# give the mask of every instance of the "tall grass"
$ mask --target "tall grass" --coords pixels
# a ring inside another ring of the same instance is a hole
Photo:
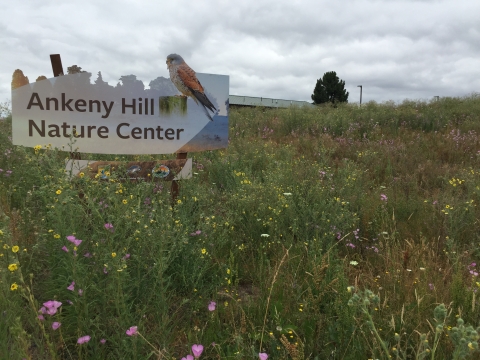
[[[202,359],[253,359],[266,352],[271,359],[458,358],[477,356],[479,306],[476,292],[480,286],[479,217],[480,98],[474,95],[464,98],[448,98],[432,103],[411,101],[353,106],[276,109],[250,108],[230,110],[230,144],[226,150],[191,154],[194,159],[194,177],[181,182],[179,197],[172,203],[168,184],[106,182],[84,178],[68,180],[63,170],[67,153],[44,144],[37,150],[11,145],[11,116],[0,123],[0,311],[0,359],[180,359],[190,353],[193,344],[203,344]],[[44,303],[54,300],[62,303],[53,315],[46,314]],[[114,156],[81,155],[85,158],[114,160]],[[119,160],[150,158],[123,156]]]

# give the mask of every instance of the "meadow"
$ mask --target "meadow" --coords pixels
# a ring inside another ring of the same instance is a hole
[[[172,202],[169,183],[121,183],[113,177],[108,181],[79,177],[69,181],[63,168],[69,149],[52,149],[47,143],[31,149],[11,145],[11,115],[0,126],[0,359],[272,359],[478,359],[480,303],[476,295],[480,285],[480,165],[480,97],[476,94],[462,98],[443,98],[436,102],[414,101],[391,103],[279,109],[245,108],[230,110],[230,141],[227,150],[188,154],[193,158],[193,178],[181,181],[179,196]],[[83,159],[114,160],[147,160],[174,156],[114,156],[81,154]]]

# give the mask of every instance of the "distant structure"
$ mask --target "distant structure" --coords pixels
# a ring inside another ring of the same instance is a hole
[[[278,108],[285,108],[289,107],[293,105],[301,107],[306,106],[312,107],[313,105],[306,101],[287,100],[281,99],[277,99],[260,97],[256,97],[233,95],[229,95],[229,105],[233,107],[240,106],[251,106],[249,107],[258,106]]]

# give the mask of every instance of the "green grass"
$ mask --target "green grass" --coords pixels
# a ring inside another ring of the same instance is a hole
[[[258,352],[267,353],[270,359],[359,359],[378,358],[417,359],[461,359],[477,356],[479,305],[476,292],[480,285],[480,229],[478,204],[480,200],[480,98],[473,96],[464,98],[448,98],[432,103],[406,101],[400,105],[368,103],[361,107],[352,106],[276,109],[251,108],[230,110],[230,144],[226,150],[188,154],[194,158],[194,177],[181,182],[179,198],[172,204],[169,184],[107,182],[83,178],[67,181],[63,165],[68,153],[44,146],[40,151],[11,145],[11,117],[0,123],[0,307],[0,359],[180,359],[190,353],[193,343],[205,346],[201,359],[258,359]],[[49,299],[63,302],[56,314],[39,319],[39,310]],[[114,156],[82,154],[82,158],[114,160]],[[84,241],[76,248],[66,237],[72,235]],[[122,156],[119,160],[143,160],[151,156]],[[139,336],[126,336],[130,326],[138,326]],[[90,335],[88,343],[76,344],[79,337]],[[214,311],[207,310],[211,300],[217,304]],[[53,331],[52,322],[62,323]],[[66,289],[74,281],[74,292]]]

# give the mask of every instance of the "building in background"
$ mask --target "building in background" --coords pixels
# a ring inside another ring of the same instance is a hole
[[[305,101],[288,100],[280,99],[276,99],[260,97],[243,96],[233,95],[229,95],[229,106],[253,106],[276,107],[285,108],[289,107],[293,105],[301,107],[304,106],[315,106],[310,103]]]

